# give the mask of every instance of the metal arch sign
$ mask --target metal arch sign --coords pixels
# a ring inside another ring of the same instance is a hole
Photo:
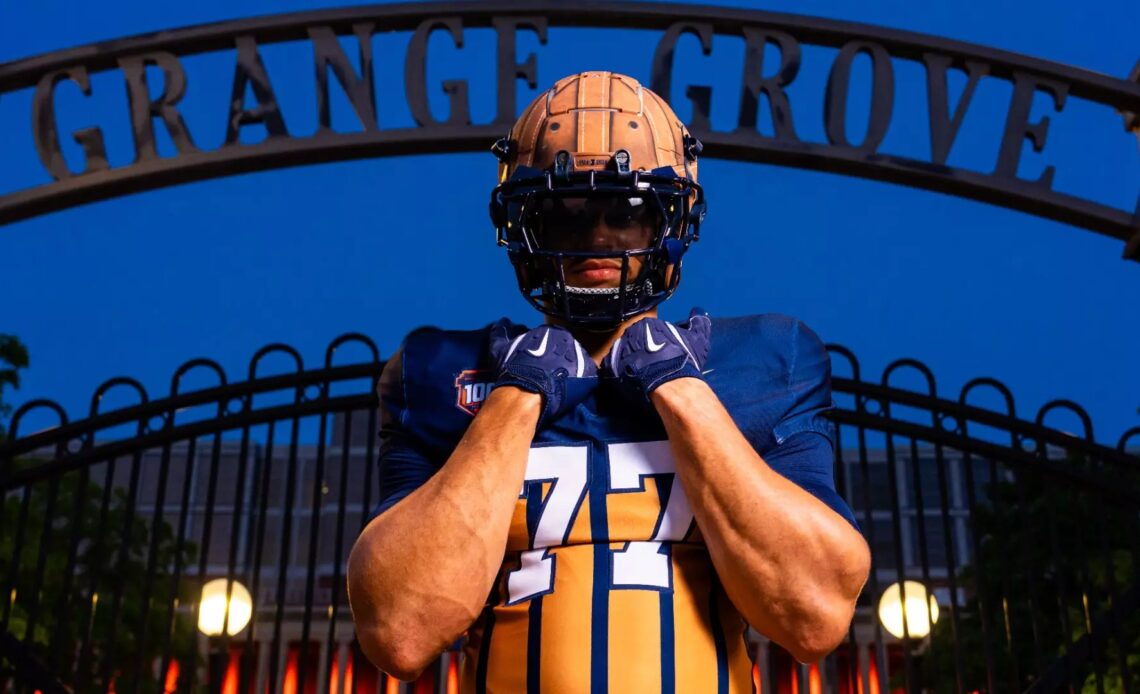
[[[1140,261],[1140,208],[1122,209],[1054,190],[1051,165],[1035,181],[1016,176],[1026,142],[1040,153],[1048,142],[1050,116],[1031,119],[1034,97],[1043,93],[1056,113],[1071,99],[1084,99],[1121,114],[1125,129],[1140,135],[1140,64],[1127,80],[954,40],[847,22],[743,9],[671,4],[584,1],[570,5],[538,0],[495,0],[367,6],[281,15],[190,27],[67,49],[0,65],[0,96],[34,87],[31,138],[52,182],[0,196],[0,225],[90,202],[176,184],[264,169],[380,156],[483,150],[515,120],[517,80],[536,88],[537,54],[518,60],[518,32],[532,32],[544,46],[550,27],[649,29],[661,32],[653,58],[650,87],[667,98],[671,91],[675,48],[682,35],[694,35],[707,55],[717,34],[745,41],[738,121],[732,131],[712,130],[709,117],[715,95],[711,87],[692,84],[685,92],[692,105],[691,129],[703,140],[707,156],[828,171],[902,184],[991,203],[1085,228],[1124,241],[1124,257]],[[435,31],[445,32],[461,48],[466,28],[492,28],[496,33],[497,116],[488,124],[471,123],[466,81],[448,80],[439,85],[451,101],[448,119],[437,121],[428,105],[427,42]],[[55,109],[56,87],[69,80],[90,96],[92,73],[118,71],[126,86],[134,160],[122,166],[109,165],[102,128],[88,127],[69,134],[85,153],[81,171],[64,157]],[[200,149],[178,106],[189,88],[181,57],[237,49],[223,145],[211,150]],[[318,128],[314,134],[290,133],[258,47],[287,41],[309,41],[317,78],[314,99]],[[979,82],[994,79],[1010,82],[1012,89],[992,170],[979,172],[946,164]],[[894,118],[894,62],[919,62],[925,70],[930,151],[926,159],[900,156],[879,151]],[[378,120],[371,38],[379,32],[413,32],[404,59],[405,100],[417,127],[385,128]],[[823,121],[826,143],[803,140],[797,131],[788,90],[801,68],[802,45],[839,48],[828,73]],[[871,64],[868,128],[860,141],[849,138],[846,125],[853,62],[863,54]],[[332,126],[330,90],[342,91],[363,128],[360,132],[337,132]],[[964,73],[967,83],[951,113],[947,74],[953,69]],[[264,126],[267,138],[251,145],[240,141],[242,129],[254,125]],[[156,128],[164,128],[177,152],[162,157],[156,143]],[[359,71],[338,37],[356,37]],[[758,132],[759,109],[768,108],[774,133]],[[765,49],[776,49],[779,63],[765,65]],[[148,70],[162,72],[162,85],[150,84]],[[256,105],[246,105],[249,91]]]

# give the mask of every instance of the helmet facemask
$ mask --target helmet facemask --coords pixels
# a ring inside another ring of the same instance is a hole
[[[562,319],[571,324],[605,330],[653,308],[673,294],[680,280],[681,257],[691,242],[697,239],[704,208],[703,193],[696,181],[678,176],[670,166],[648,171],[628,171],[628,153],[618,149],[606,170],[569,171],[569,158],[560,153],[547,171],[521,166],[492,192],[491,212],[497,226],[499,244],[506,246],[524,297],[539,311]]]
[[[533,307],[568,324],[606,331],[639,314],[651,310],[677,290],[682,256],[698,235],[705,208],[704,195],[697,182],[697,159],[702,147],[661,97],[628,76],[606,71],[589,71],[563,77],[525,108],[508,135],[491,147],[499,161],[499,184],[491,193],[491,214],[500,245],[506,246],[523,295]]]

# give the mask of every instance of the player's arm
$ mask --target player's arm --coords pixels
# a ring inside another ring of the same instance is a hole
[[[844,639],[870,568],[870,554],[862,535],[842,516],[805,489],[773,470],[754,450],[706,382],[695,378],[680,378],[662,385],[650,396],[666,428],[680,478],[719,577],[734,605],[754,628],[788,649],[800,662],[815,662],[832,651]],[[797,437],[814,437],[828,444],[817,433],[801,433]],[[783,444],[812,445],[809,438]]]
[[[412,679],[471,625],[480,615],[504,557],[511,518],[523,482],[529,449],[541,416],[553,416],[572,404],[565,396],[566,359],[572,366],[583,353],[566,331],[558,331],[539,345],[543,327],[512,341],[492,333],[491,350],[502,369],[495,389],[489,394],[459,443],[438,471],[416,472],[416,455],[410,443],[389,438],[382,453],[381,486],[392,485],[379,515],[368,523],[352,549],[348,562],[348,589],[357,636],[364,653],[381,669],[401,679]],[[402,367],[395,358],[380,381],[394,380]],[[561,370],[561,385],[542,375]],[[392,422],[390,436],[400,438],[399,422]],[[402,385],[387,388],[398,400]],[[568,372],[582,377],[583,368]],[[419,461],[419,471],[429,464]]]
[[[404,680],[414,679],[437,655],[456,640],[479,616],[503,559],[511,516],[523,481],[528,452],[542,405],[540,396],[512,388],[493,389],[449,459],[434,476],[391,508],[373,519],[360,534],[348,558],[348,591],[358,640],[365,655],[384,671]]]
[[[861,535],[839,511],[849,513],[831,484],[832,448],[819,413],[831,405],[826,370],[830,365],[822,345],[800,324],[793,349],[809,367],[792,366],[789,381],[798,403],[777,428],[788,437],[768,457],[797,480],[790,480],[757,454],[700,373],[709,351],[711,323],[705,315],[694,312],[687,327],[679,328],[653,318],[634,324],[607,358],[607,368],[650,398],[665,426],[680,478],[719,576],[731,601],[751,625],[783,646],[802,662],[814,662],[831,651],[843,639],[851,620],[857,598],[869,572],[870,554]]]

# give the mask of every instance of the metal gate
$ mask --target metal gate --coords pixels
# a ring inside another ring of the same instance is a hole
[[[209,680],[245,691],[393,691],[356,649],[344,593],[344,561],[376,498],[377,417],[374,384],[383,364],[370,338],[349,333],[329,344],[322,367],[305,370],[300,354],[284,344],[267,345],[252,358],[246,380],[231,383],[216,362],[198,358],[176,370],[168,396],[152,401],[138,381],[114,378],[95,391],[87,418],[74,422],[52,401],[30,401],[13,415],[11,439],[0,445],[0,483],[4,492],[3,530],[0,534],[0,621],[5,684],[11,691],[52,690],[53,682],[80,691],[192,691]],[[1114,449],[1094,443],[1088,416],[1072,402],[1046,404],[1032,421],[1017,418],[1009,390],[993,379],[976,379],[954,399],[939,398],[930,370],[912,359],[892,363],[877,382],[864,380],[852,352],[831,344],[838,430],[835,481],[854,511],[873,550],[874,565],[847,642],[816,668],[795,664],[783,650],[752,633],[758,684],[763,691],[1051,691],[1068,685],[1100,691],[1137,690],[1140,631],[1136,607],[1137,560],[1140,556],[1140,459],[1127,446],[1140,440],[1140,427],[1127,433]],[[937,601],[941,616],[929,637],[886,634],[874,610],[887,584],[916,579]],[[242,631],[206,639],[196,629],[202,585],[219,577],[238,581],[252,596],[252,620]],[[459,657],[449,652],[414,690],[446,691]],[[99,403],[112,388],[134,392],[138,404],[102,413]],[[1045,426],[1056,410],[1066,410],[1086,427],[1075,435]],[[906,370],[928,384],[925,393],[892,385]],[[345,348],[370,355],[365,362],[336,365]],[[985,398],[1005,404],[1003,410],[970,404]],[[284,361],[289,371],[266,373]]]

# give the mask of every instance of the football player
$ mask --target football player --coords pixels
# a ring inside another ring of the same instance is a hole
[[[503,320],[475,331],[422,330],[411,333],[386,365],[378,385],[382,420],[379,507],[349,557],[349,591],[360,647],[381,669],[409,680],[466,632],[462,687],[467,692],[751,692],[751,660],[743,635],[749,624],[805,662],[816,662],[843,641],[869,570],[869,551],[844,500],[834,490],[829,357],[817,336],[796,319],[776,314],[714,319],[697,310],[678,325],[657,318],[657,306],[675,292],[681,277],[682,256],[698,237],[706,206],[696,167],[701,148],[663,99],[625,75],[588,71],[562,79],[527,107],[507,137],[493,147],[500,160],[499,184],[492,193],[491,216],[525,297],[546,319],[533,329]]]

